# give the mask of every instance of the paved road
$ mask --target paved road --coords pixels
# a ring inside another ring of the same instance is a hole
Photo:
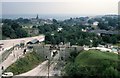
[[[6,60],[1,63],[0,62],[0,67],[4,66],[4,70],[5,69],[15,62],[18,60],[16,59],[20,59],[18,58],[23,57],[23,52],[24,48],[20,49],[19,49],[12,51],[12,52],[8,57]]]
[[[25,73],[18,75],[15,76],[48,76],[48,61],[45,61],[39,65],[35,68]],[[5,69],[15,62],[16,62],[18,58],[23,57],[23,52],[24,48],[22,49],[14,50],[8,57],[7,59],[0,64],[0,67],[4,66],[4,70]],[[51,62],[49,70],[49,76],[54,76],[55,73],[54,68],[55,67],[57,63],[56,60],[58,60],[59,56],[59,54],[57,54],[53,59]]]
[[[30,41],[34,39],[38,39],[40,42],[44,41],[45,36],[43,35],[38,35],[40,36],[30,37],[22,38],[16,39],[2,40],[0,40],[0,44],[4,44],[2,46],[3,49],[4,47],[4,50],[0,51],[0,55],[6,50],[10,49],[11,48],[17,44],[21,44],[19,43],[24,42],[25,44]]]
[[[49,60],[45,61],[33,69],[25,73],[17,75],[14,77],[21,76],[48,76],[48,61]],[[61,72],[54,69],[56,66],[58,61],[55,60],[58,60],[59,56],[59,54],[57,54],[53,59],[50,64],[49,72],[49,76],[55,76],[53,75],[58,74]]]
[[[33,69],[25,73],[17,75],[15,76],[48,76],[48,61],[45,61]],[[49,74],[49,76],[54,76],[54,70],[53,72],[55,64],[56,63],[54,63],[50,65]]]
[[[45,61],[33,69],[25,73],[17,75],[15,76],[43,76],[47,75],[47,67],[48,61]]]
[[[16,58],[19,58],[22,54],[21,55],[22,50],[17,50],[13,53],[10,54],[7,59],[3,62],[2,63],[2,59],[1,56],[2,58],[2,53],[6,50],[10,49],[11,48],[17,44],[21,44],[19,43],[24,42],[25,44],[30,41],[34,39],[38,39],[41,43],[42,40],[43,42],[45,37],[44,35],[38,35],[40,36],[31,37],[16,39],[2,40],[0,40],[0,44],[3,44],[1,46],[3,47],[1,48],[0,49],[0,76],[1,74],[2,70],[1,72],[1,68],[3,65],[5,70],[7,67],[8,67],[18,59]]]

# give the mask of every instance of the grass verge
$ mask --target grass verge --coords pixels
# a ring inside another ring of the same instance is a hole
[[[12,72],[15,74],[13,75],[18,75],[19,74],[24,73],[34,68],[38,65],[43,61],[45,60],[41,57],[35,52],[32,52],[27,54],[26,53],[25,57],[21,58],[10,66],[4,71],[7,72]]]

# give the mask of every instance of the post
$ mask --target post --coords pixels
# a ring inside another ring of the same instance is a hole
[[[49,74],[50,64],[50,59],[48,59],[48,78],[49,78]]]
[[[14,42],[13,45],[13,53],[14,59],[16,57],[15,55],[14,48],[15,50],[14,46]]]
[[[43,58],[45,58],[44,52],[45,50],[44,51],[45,48],[43,43],[42,45],[44,46],[42,47],[43,53]]]
[[[48,78],[49,78],[50,67],[51,57],[51,48],[50,50],[50,56],[48,58]]]

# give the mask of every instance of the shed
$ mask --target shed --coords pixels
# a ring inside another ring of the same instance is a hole
[[[35,39],[34,39],[30,41],[26,44],[35,44],[39,43],[39,40]]]

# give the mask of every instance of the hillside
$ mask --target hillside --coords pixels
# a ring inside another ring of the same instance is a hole
[[[97,76],[99,78],[103,77],[106,78],[116,78],[120,77],[119,75],[120,73],[119,68],[118,64],[119,66],[118,60],[119,62],[119,56],[116,54],[107,52],[103,52],[96,50],[90,50],[88,51],[83,51],[80,53],[79,54],[74,60],[75,60],[74,62],[70,62],[66,65],[65,70],[66,74],[70,76],[71,76],[71,78],[75,77],[76,76],[82,76],[83,78],[86,77],[88,77],[86,78],[93,76],[91,77],[95,76],[95,77]]]
[[[14,63],[5,70],[5,71],[9,72],[13,72],[15,74],[13,75],[18,75],[19,74],[24,73],[34,68],[40,64],[40,63],[44,61],[44,59],[37,54],[38,53],[32,52],[27,54],[26,53],[25,57],[21,58]]]
[[[91,65],[96,66],[100,66],[100,65],[104,63],[102,62],[109,62],[107,61],[111,62],[115,62],[114,63],[118,61],[118,55],[114,53],[104,52],[99,51],[95,50],[90,50],[88,51],[84,51],[77,56],[75,60],[75,64],[76,63],[83,66],[90,66]]]

